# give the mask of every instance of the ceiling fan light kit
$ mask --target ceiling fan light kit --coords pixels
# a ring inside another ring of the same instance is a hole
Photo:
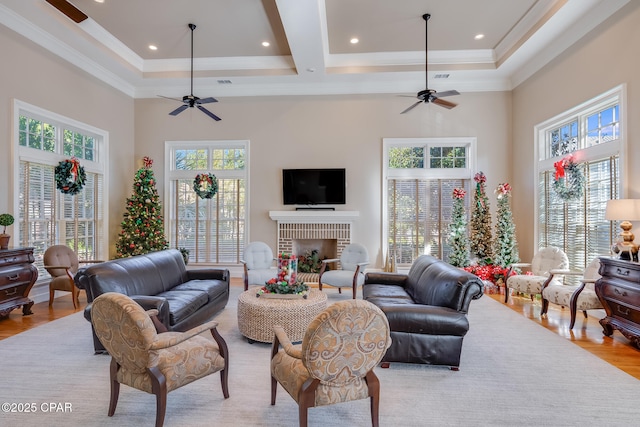
[[[455,90],[450,90],[442,92],[438,92],[432,89],[429,89],[428,82],[428,20],[430,19],[431,15],[427,13],[422,16],[425,21],[425,85],[426,89],[418,92],[416,98],[419,100],[400,113],[402,114],[407,113],[421,103],[432,103],[448,109],[454,108],[457,104],[446,100],[440,99],[448,96],[459,95],[459,92]]]
[[[182,97],[182,99],[172,98],[159,95],[160,97],[181,102],[184,104],[169,113],[169,115],[175,116],[188,108],[193,108],[195,107],[204,113],[215,121],[219,121],[222,119],[216,115],[201,105],[201,104],[205,104],[218,102],[216,98],[211,97],[203,98],[201,99],[193,94],[193,73],[194,69],[193,65],[194,57],[194,48],[193,35],[196,25],[190,22],[188,26],[191,31],[191,55],[190,94]]]

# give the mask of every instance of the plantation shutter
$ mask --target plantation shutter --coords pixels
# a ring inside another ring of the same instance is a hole
[[[554,171],[545,171],[540,174],[539,181],[540,208],[539,213],[539,247],[554,246],[561,248],[568,256],[571,269],[580,271],[585,268],[594,257],[608,254],[616,232],[604,216],[607,201],[618,197],[617,189],[619,156],[613,156],[603,159],[584,162],[585,186],[585,195],[578,200],[565,203],[556,195],[551,186],[554,178]],[[567,283],[577,283],[577,277],[568,276],[564,278]]]
[[[245,213],[244,200],[244,181],[240,179],[218,179],[218,193],[211,199],[200,199],[193,190],[192,185],[193,180],[182,180],[172,182],[170,209],[172,213],[169,220],[170,241],[176,243],[176,247],[189,249],[190,260],[196,263],[238,263],[241,258],[241,252],[244,246]]]
[[[452,192],[455,187],[467,188],[469,180],[455,179],[448,180],[442,179],[423,180],[419,179],[390,179],[387,186],[388,190],[388,216],[389,220],[388,249],[390,255],[395,257],[397,265],[410,265],[419,255],[426,254],[435,256],[441,259],[447,259],[450,250],[446,242],[447,227],[450,221],[453,203]]]
[[[64,244],[70,247],[77,253],[80,260],[92,260],[101,258],[98,253],[99,243],[103,237],[103,220],[102,216],[103,206],[103,175],[88,172],[83,190],[74,196],[62,194],[55,187],[55,166],[22,160],[20,164],[19,192],[22,196],[19,200],[18,229],[19,246],[34,247],[35,254],[43,254],[47,247],[56,244]],[[43,268],[42,256],[36,256],[34,264],[39,269],[39,277],[44,278],[49,277],[48,272]]]

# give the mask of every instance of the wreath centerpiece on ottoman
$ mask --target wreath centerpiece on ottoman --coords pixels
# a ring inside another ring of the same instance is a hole
[[[86,174],[84,168],[75,157],[70,158],[59,162],[59,163],[55,168],[55,174],[56,186],[62,193],[66,194],[75,195],[81,191],[86,181]]]
[[[257,290],[256,297],[265,296],[269,298],[307,298],[307,293],[310,287],[302,281],[297,279],[297,269],[298,259],[296,255],[290,255],[283,253],[278,255],[278,264],[277,277],[267,281],[264,286]]]
[[[578,199],[583,196],[585,184],[585,179],[580,166],[576,163],[573,155],[569,155],[561,160],[554,163],[555,173],[554,180],[552,187],[560,199],[566,202]]]
[[[217,192],[218,188],[218,184],[217,179],[214,174],[204,173],[202,174],[197,174],[194,180],[193,185],[193,189],[198,196],[202,199],[210,199],[214,197]]]

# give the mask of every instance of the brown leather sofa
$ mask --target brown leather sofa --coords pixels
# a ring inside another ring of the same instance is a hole
[[[471,301],[480,298],[483,294],[483,283],[478,277],[432,256],[424,255],[415,260],[407,275],[391,273],[367,273],[363,287],[363,298],[381,308],[387,317],[390,324],[392,343],[383,359],[383,363],[396,362],[418,363],[437,365],[447,365],[454,370],[459,369],[463,338],[469,330],[469,323],[466,315]]]
[[[100,295],[107,292],[117,292],[128,296],[146,309],[157,309],[159,313],[158,318],[170,331],[184,332],[207,321],[226,306],[229,298],[230,275],[228,269],[199,269],[187,270],[181,252],[176,248],[108,261],[80,269],[74,277],[76,286],[86,291],[88,303],[83,316],[90,322],[92,301]],[[95,353],[102,353],[106,351],[94,333],[93,337]]]

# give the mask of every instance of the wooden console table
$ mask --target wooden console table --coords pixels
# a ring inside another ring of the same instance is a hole
[[[601,266],[599,272],[602,277],[595,283],[595,290],[608,316],[600,320],[605,336],[611,336],[616,328],[636,347],[640,348],[640,263],[606,257],[601,257]]]
[[[34,303],[28,296],[30,291],[38,276],[37,268],[33,265],[34,259],[33,252],[33,248],[18,248],[14,249],[0,250],[0,318],[8,316],[11,311],[18,307],[22,306],[23,315],[28,315],[32,314],[31,308]]]

